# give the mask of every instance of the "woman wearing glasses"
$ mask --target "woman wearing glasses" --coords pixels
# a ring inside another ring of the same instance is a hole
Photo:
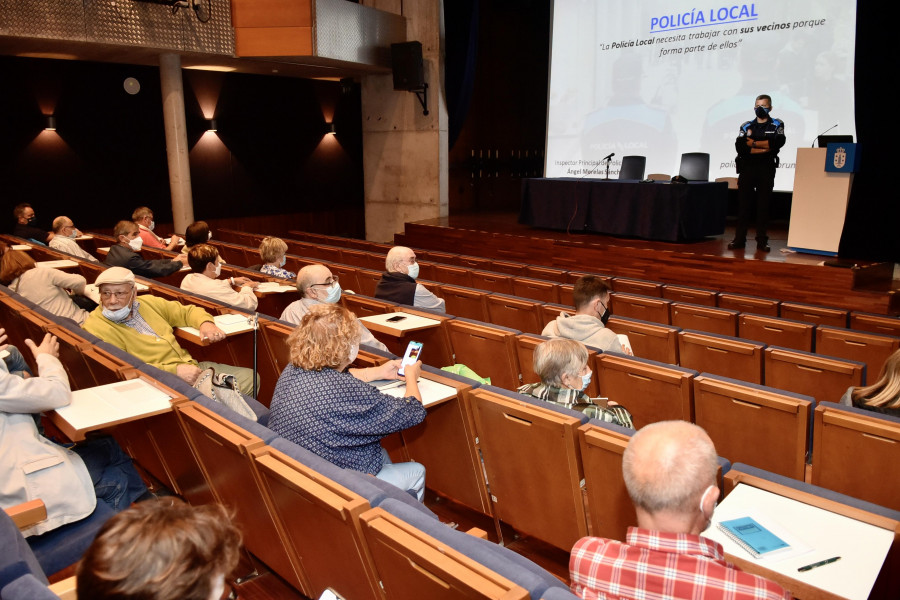
[[[297,273],[297,288],[301,295],[301,299],[290,304],[283,312],[280,319],[295,324],[299,324],[304,315],[309,312],[310,307],[321,303],[330,304],[337,303],[340,299],[342,291],[339,282],[339,277],[333,274],[325,265],[320,264],[306,265]],[[357,319],[360,328],[361,336],[360,345],[371,347],[386,351],[387,347],[375,338],[369,330]]]
[[[54,268],[37,268],[34,260],[26,252],[10,249],[5,252],[0,260],[0,281],[15,292],[56,316],[71,319],[81,326],[88,316],[89,312],[76,304],[70,292],[77,295],[83,294],[86,283],[85,278],[78,274],[71,274]],[[81,296],[82,301],[89,300]]]

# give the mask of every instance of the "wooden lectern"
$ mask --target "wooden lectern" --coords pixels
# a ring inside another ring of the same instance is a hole
[[[852,173],[830,173],[825,171],[826,148],[798,148],[797,155],[795,179],[787,245],[789,249],[801,252],[829,255],[837,255],[845,218],[849,195],[852,183]]]

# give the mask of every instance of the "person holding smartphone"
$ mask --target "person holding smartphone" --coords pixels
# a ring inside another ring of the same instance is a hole
[[[421,368],[420,360],[405,366],[403,378],[406,384],[405,397],[397,398],[383,393],[365,382],[382,379],[399,379],[400,360],[390,361],[378,367],[346,370],[357,357],[361,333],[355,315],[339,305],[322,303],[311,306],[288,339],[291,362],[283,371],[274,391],[268,427],[280,435],[342,468],[349,468],[373,475],[415,495],[421,501],[424,495],[425,467],[417,462],[392,463],[380,443],[383,437],[421,423],[426,415],[417,383]]]

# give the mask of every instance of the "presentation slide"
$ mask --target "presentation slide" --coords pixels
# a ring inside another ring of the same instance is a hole
[[[775,189],[792,191],[797,147],[810,147],[818,135],[836,125],[828,134],[853,135],[856,140],[853,87],[856,4],[854,0],[760,0],[745,4],[689,2],[678,0],[554,0],[545,177],[603,178],[607,171],[602,159],[615,152],[609,168],[609,178],[617,178],[623,155],[647,156],[646,173],[677,174],[682,152],[710,153],[710,179],[735,176],[735,140],[741,125],[754,118],[755,98],[762,93],[772,96],[771,117],[783,121],[787,142],[781,151]]]

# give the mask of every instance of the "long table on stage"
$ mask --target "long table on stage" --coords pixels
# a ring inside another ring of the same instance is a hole
[[[648,182],[567,178],[526,178],[522,185],[522,209],[519,222],[533,227],[574,231],[584,231],[652,240],[673,241],[694,240],[724,234],[727,206],[727,182],[693,182],[686,184],[673,184],[666,182]]]

